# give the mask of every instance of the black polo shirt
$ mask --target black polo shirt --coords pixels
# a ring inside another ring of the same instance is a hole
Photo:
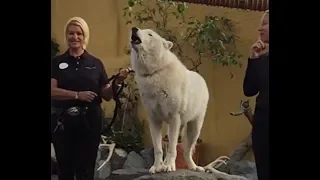
[[[64,89],[78,92],[81,91],[93,91],[99,95],[90,103],[77,100],[53,100],[52,103],[55,107],[67,107],[77,105],[81,106],[86,105],[90,106],[93,105],[100,105],[102,101],[101,93],[101,89],[108,83],[108,77],[103,64],[102,61],[90,54],[86,50],[80,57],[75,57],[70,55],[69,51],[67,51],[63,54],[57,56],[52,59],[51,66],[51,78],[56,79],[58,83],[58,87]]]
[[[269,54],[263,54],[265,55],[261,55],[258,59],[248,59],[248,63],[244,80],[243,85],[243,90],[245,95],[248,96],[253,96],[257,94],[255,112],[257,112],[257,110],[262,110],[265,112],[269,112]]]

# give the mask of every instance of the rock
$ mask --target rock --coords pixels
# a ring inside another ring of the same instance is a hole
[[[58,180],[58,176],[56,175],[52,175],[51,178],[51,180]]]
[[[147,170],[148,169],[151,168],[152,164],[153,166],[154,160],[154,149],[152,148],[148,148],[141,150],[140,153],[142,157],[143,158],[146,165]]]
[[[115,147],[114,152],[110,161],[111,161],[111,170],[113,171],[118,169],[122,169],[123,166],[127,158],[127,154],[128,155],[126,151],[122,149],[118,148],[116,148]]]
[[[159,173],[152,175],[148,172],[148,169],[137,169],[134,168],[130,169],[120,169],[112,172],[111,175],[105,180],[248,180],[245,178],[240,176],[228,175],[227,174],[219,177],[217,177],[217,175],[204,172],[197,172],[186,170],[178,170],[174,172],[163,173]]]
[[[99,160],[106,160],[109,154],[109,148],[101,148],[100,147],[98,155],[99,153],[100,157],[99,155]]]
[[[96,179],[104,179],[108,177],[109,177],[109,176],[111,173],[111,166],[109,161],[108,163],[107,163],[98,171],[96,171],[95,176]],[[97,168],[101,165],[103,164],[104,160],[100,160],[98,164],[98,167],[95,168]]]
[[[146,166],[146,165],[143,158],[137,153],[133,151],[131,151],[128,155],[126,160],[123,166],[123,169],[141,168],[145,168]]]
[[[58,166],[57,168],[57,163],[55,151],[53,144],[51,142],[51,174],[57,174],[57,170]]]
[[[51,159],[51,174],[57,174],[58,172],[58,167],[56,162]]]
[[[56,162],[56,156],[54,147],[52,143],[51,144],[51,159]]]
[[[147,169],[137,168],[133,168],[129,169],[119,169],[112,172],[111,175],[106,179],[109,180],[133,180],[133,179],[148,173],[148,171]]]
[[[94,175],[95,179],[104,179],[110,175],[111,173],[111,168],[110,161],[105,164],[99,171],[97,170],[103,163],[107,158],[109,151],[108,149],[104,148],[102,149],[98,149],[95,168],[95,173]]]
[[[241,160],[243,161],[238,161],[233,163],[230,167],[230,173],[236,175],[241,175],[246,177],[250,180],[258,180],[257,175],[256,166],[254,162],[247,160]]]

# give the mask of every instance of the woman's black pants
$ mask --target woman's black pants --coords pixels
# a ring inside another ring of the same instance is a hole
[[[252,146],[255,158],[258,176],[258,180],[268,180],[270,179],[269,162],[269,114],[270,113],[257,110],[256,111],[254,115],[254,119],[252,133]]]
[[[89,108],[85,115],[72,116],[68,115],[63,115],[64,129],[59,128],[57,131],[53,132],[56,126],[57,117],[52,117],[51,121],[52,135],[52,141],[56,154],[57,161],[58,165],[58,174],[59,180],[74,180],[75,175],[77,180],[93,180],[94,178],[95,167],[97,152],[101,136],[102,116],[102,111],[99,105],[93,108]]]

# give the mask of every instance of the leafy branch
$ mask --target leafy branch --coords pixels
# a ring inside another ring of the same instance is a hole
[[[190,61],[192,65],[191,69],[198,72],[198,68],[202,63],[203,58],[209,58],[215,63],[220,64],[223,66],[237,66],[242,67],[241,59],[242,55],[236,51],[234,31],[233,25],[231,21],[225,17],[211,16],[206,16],[202,21],[193,17],[186,18],[185,14],[188,9],[187,3],[177,2],[179,3],[166,0],[157,0],[154,7],[154,1],[142,0],[128,0],[128,6],[123,9],[123,16],[126,20],[126,24],[130,24],[137,23],[140,27],[145,26],[150,27],[154,26],[159,35],[174,43],[172,50],[182,61]],[[176,22],[176,28],[172,28],[172,24],[167,23],[174,18]],[[132,10],[137,7],[140,9],[136,12]],[[185,48],[192,49],[192,51],[186,52]],[[131,53],[127,48],[125,53]],[[196,57],[190,56],[196,54]]]

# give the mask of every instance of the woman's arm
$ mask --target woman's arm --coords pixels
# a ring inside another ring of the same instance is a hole
[[[67,90],[59,88],[58,87],[58,74],[57,63],[58,59],[56,58],[55,58],[51,60],[51,98],[55,100],[71,100],[77,98],[77,92]]]
[[[99,84],[101,88],[101,97],[106,101],[110,101],[113,95],[112,89],[108,79],[108,76],[105,70],[105,68],[101,60],[98,59],[99,64],[100,68],[100,73]]]
[[[257,74],[258,66],[260,59],[258,58],[253,59],[249,58],[244,80],[243,85],[243,91],[245,96],[249,97],[254,96],[259,92]]]
[[[104,100],[106,101],[110,101],[113,96],[113,92],[110,84],[109,84],[105,85],[105,86],[102,90],[102,91],[101,95]]]
[[[112,86],[110,84],[106,84],[104,88],[102,89],[102,93],[101,95],[104,100],[109,101],[113,98],[113,93]],[[115,84],[116,88],[114,88],[118,91],[121,86],[121,85],[118,86],[117,84],[119,83],[115,82]]]
[[[265,55],[268,51],[268,44],[265,44],[259,37],[258,39],[251,47],[250,57],[248,59],[248,63],[247,67],[243,84],[243,91],[245,96],[249,97],[254,96],[260,91],[259,86],[259,79],[258,74],[260,70],[261,66],[262,59],[261,57]]]
[[[112,83],[113,85],[110,84],[107,74],[104,67],[103,63],[99,60],[101,69],[100,72],[101,72],[100,75],[99,84],[102,89],[101,91],[101,95],[104,100],[109,101],[113,98],[115,92],[118,92],[120,88],[121,88],[124,81],[127,77],[130,72],[132,72],[132,70],[131,68],[121,69],[120,70],[119,74],[114,78],[115,83]],[[112,87],[113,86],[115,87]]]
[[[51,78],[51,98],[55,100],[68,100],[77,99],[78,97],[78,93],[74,91],[67,90],[59,88],[58,88],[57,84],[57,80],[53,78]]]
[[[101,88],[101,97],[106,101],[110,101],[113,97],[113,90],[112,86],[109,81],[108,78],[108,76],[105,70],[105,68],[101,60],[99,60],[100,67],[101,67],[100,71],[100,75],[99,82]],[[116,78],[115,80],[115,86],[116,86],[115,90],[118,90],[121,86],[117,85],[122,83],[119,82],[118,83]]]

